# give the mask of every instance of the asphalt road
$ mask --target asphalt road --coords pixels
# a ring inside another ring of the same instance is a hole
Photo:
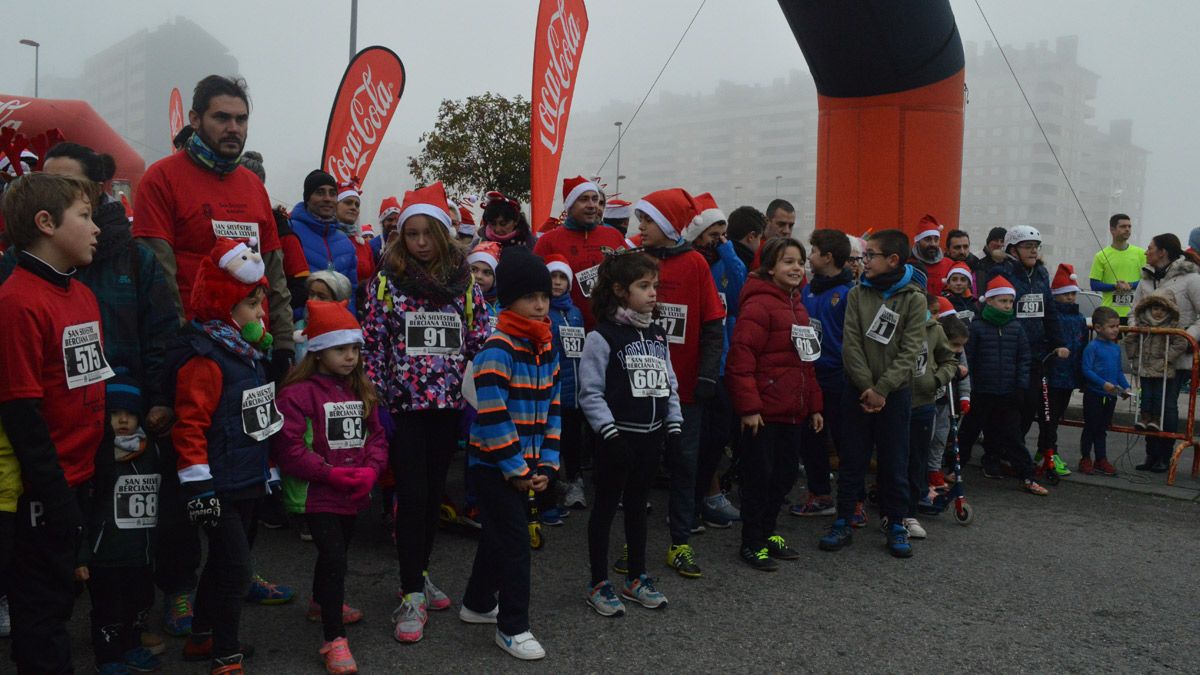
[[[363,622],[348,629],[351,645],[363,672],[485,672],[523,670],[546,672],[710,672],[719,670],[821,672],[967,671],[1195,672],[1200,599],[1194,566],[1200,557],[1196,503],[1064,481],[1045,499],[1019,493],[1015,480],[991,481],[969,468],[967,494],[976,511],[975,523],[963,528],[946,515],[925,520],[930,539],[916,543],[913,559],[890,559],[873,520],[848,549],[834,554],[817,551],[816,539],[830,519],[781,517],[781,532],[805,557],[773,574],[750,570],[737,559],[738,529],[711,531],[693,538],[705,576],[699,580],[680,579],[662,564],[668,540],[663,518],[666,492],[655,490],[649,553],[653,569],[671,606],[658,612],[631,606],[625,618],[605,619],[585,607],[586,565],[585,512],[576,512],[564,527],[549,529],[547,546],[533,555],[532,628],[549,653],[543,662],[523,665],[493,645],[493,628],[461,624],[455,611],[432,613],[423,642],[404,646],[393,641],[389,619],[398,578],[394,550],[373,513],[365,516],[351,555],[348,599],[367,613]],[[294,584],[300,591],[294,604],[274,607],[245,606],[242,637],[259,648],[246,667],[250,673],[319,673],[320,628],[303,617],[315,550],[287,530],[262,531],[256,548],[257,568],[270,580]],[[476,542],[468,536],[446,533],[438,539],[432,567],[435,580],[457,601],[465,585]],[[79,601],[72,626],[78,671],[90,673],[92,662],[86,636],[87,596]],[[170,639],[164,673],[206,672],[177,658],[183,640]]]

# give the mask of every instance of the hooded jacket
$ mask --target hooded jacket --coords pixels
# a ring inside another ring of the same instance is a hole
[[[898,390],[911,386],[917,358],[925,337],[925,325],[928,308],[923,286],[913,281],[917,271],[906,265],[902,278],[887,290],[871,287],[865,278],[851,290],[847,302],[842,359],[849,384],[860,392],[870,389],[885,397]],[[885,315],[896,319],[888,326],[883,319]],[[882,329],[872,332],[876,337],[867,336],[873,327]],[[883,322],[876,327],[877,317]]]
[[[359,257],[354,243],[334,219],[323,223],[307,210],[306,206],[302,201],[294,207],[291,213],[291,228],[300,241],[310,272],[333,269],[343,274],[351,281],[350,310],[354,314],[356,292],[359,281]]]
[[[1169,264],[1161,274],[1149,265],[1142,268],[1142,281],[1135,290],[1134,303],[1135,307],[1147,296],[1157,291],[1170,293],[1179,311],[1179,324],[1194,338],[1200,340],[1200,274],[1196,265],[1182,256]],[[1183,354],[1175,362],[1175,369],[1190,370],[1192,363],[1191,354]],[[1134,326],[1138,324],[1135,316],[1131,322]]]
[[[914,372],[912,408],[917,408],[935,403],[942,388],[954,378],[957,373],[958,359],[950,345],[940,324],[934,317],[924,323],[925,338],[918,356]]]
[[[1040,259],[1032,269],[1027,269],[1016,259],[1010,255],[1005,261],[993,268],[985,280],[981,280],[979,288],[984,288],[997,275],[1002,275],[1012,284],[1016,292],[1015,307],[1017,320],[1025,332],[1033,357],[1040,360],[1052,350],[1064,346],[1058,314],[1052,307],[1053,301],[1049,272]]]
[[[732,243],[728,241],[716,248],[717,258],[709,264],[718,295],[725,309],[726,314],[724,322],[725,342],[721,357],[720,372],[723,376],[725,372],[727,355],[739,312],[739,301],[747,276],[747,269],[734,250]]]
[[[1180,335],[1158,335],[1139,333],[1126,333],[1122,341],[1124,346],[1130,371],[1141,377],[1154,378],[1172,377],[1176,368],[1175,363],[1188,352],[1188,341]],[[1147,295],[1135,306],[1136,325],[1144,327],[1180,328],[1180,313],[1170,293],[1165,290]],[[1151,315],[1151,310],[1156,307],[1162,308],[1167,313],[1161,321],[1155,321]]]
[[[1088,340],[1089,330],[1085,318],[1081,315],[1078,303],[1063,303],[1055,302],[1053,306],[1059,317],[1065,347],[1071,352],[1067,359],[1051,358],[1046,360],[1045,371],[1049,388],[1074,390],[1081,387],[1082,380],[1081,365],[1082,353]]]
[[[1031,353],[1028,340],[1024,331],[1015,319],[1002,326],[997,326],[981,317],[971,322],[969,329],[969,337],[966,349],[972,381],[972,393],[996,396],[1011,396],[1019,394],[1029,387]]]
[[[573,341],[568,345],[564,344],[561,333],[563,327],[583,329],[583,319],[582,314],[572,301],[569,292],[551,299],[549,314],[552,325],[555,346],[560,352],[560,380],[561,388],[560,401],[563,408],[578,409],[579,364],[583,346],[583,340]],[[572,347],[580,354],[572,357],[566,347]]]
[[[810,324],[816,329],[821,345],[821,356],[814,364],[817,374],[824,382],[826,378],[840,378],[843,374],[842,354],[843,346],[843,333],[849,294],[854,283],[853,272],[847,267],[834,277],[814,276],[803,289],[801,296],[810,318]]]

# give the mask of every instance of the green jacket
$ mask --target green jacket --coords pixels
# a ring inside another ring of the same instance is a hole
[[[883,292],[860,284],[850,291],[847,302],[843,348],[843,362],[849,383],[859,392],[871,389],[886,397],[894,391],[911,386],[918,355],[925,340],[925,325],[928,308],[924,290],[914,283],[907,283],[885,300]],[[885,306],[894,322],[876,332],[879,339],[866,335],[875,327],[875,321]]]
[[[938,391],[954,378],[957,373],[958,359],[950,345],[940,324],[936,319],[928,319],[925,324],[925,335],[914,371],[912,405],[914,409],[922,406],[933,405],[936,401]]]

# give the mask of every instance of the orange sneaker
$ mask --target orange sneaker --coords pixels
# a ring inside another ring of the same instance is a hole
[[[1106,459],[1099,459],[1094,462],[1094,468],[1095,472],[1109,477],[1116,476],[1117,472],[1114,466]]]
[[[327,672],[334,675],[349,675],[358,673],[357,665],[349,649],[347,640],[344,636],[328,642],[326,642],[318,652],[322,655]]]
[[[1023,490],[1035,496],[1046,496],[1050,493],[1048,490],[1040,485],[1035,481],[1031,479],[1025,479],[1022,486]]]
[[[1094,466],[1093,461],[1089,458],[1085,457],[1080,460],[1078,468],[1079,472],[1089,476],[1094,473]]]

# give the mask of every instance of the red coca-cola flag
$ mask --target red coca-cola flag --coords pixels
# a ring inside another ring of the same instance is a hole
[[[168,112],[169,118],[170,141],[173,145],[175,138],[182,129],[185,124],[184,110],[181,95],[178,88],[173,88],[170,95]]]
[[[531,223],[542,223],[550,216],[577,73],[588,26],[588,20],[583,0],[541,0],[536,31],[533,67],[531,130]]]
[[[405,69],[399,57],[389,49],[381,46],[370,46],[360,51],[349,64],[344,74],[332,107],[325,137],[321,166],[339,182],[355,181],[362,185],[403,92],[405,81]]]

